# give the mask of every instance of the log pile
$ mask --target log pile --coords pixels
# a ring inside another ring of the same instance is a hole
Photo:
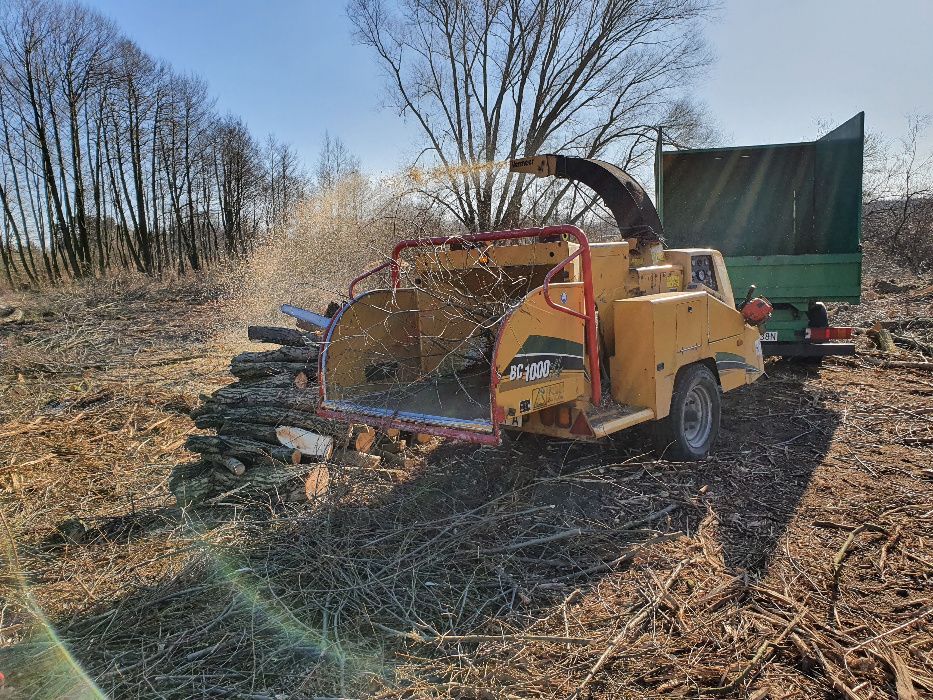
[[[185,447],[201,457],[197,462],[177,467],[168,484],[180,506],[214,502],[234,493],[244,496],[260,495],[286,501],[314,500],[326,493],[327,463],[342,463],[359,467],[373,468],[384,462],[396,468],[412,466],[415,461],[408,444],[423,444],[425,436],[401,434],[397,431],[378,433],[369,426],[344,424],[317,417],[317,367],[320,336],[315,332],[276,327],[250,326],[247,333],[251,341],[279,345],[273,350],[240,353],[231,360],[230,371],[237,381],[208,396],[201,396],[202,404],[190,414],[196,427],[214,433],[190,435]]]

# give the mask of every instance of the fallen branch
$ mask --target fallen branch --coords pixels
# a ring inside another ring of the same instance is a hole
[[[620,646],[631,629],[646,619],[660,604],[667,594],[670,588],[688,561],[684,560],[677,565],[661,587],[659,593],[651,603],[643,608],[639,613],[629,620],[623,628],[613,639],[591,668],[587,675],[572,693],[568,696],[568,700],[574,700],[579,697],[581,692],[588,686]]]
[[[683,535],[682,531],[662,534],[652,537],[640,544],[627,550],[620,556],[610,561],[600,563],[579,571],[575,571],[558,577],[554,580],[562,580],[573,579],[594,574],[613,570],[624,564],[631,562],[643,551],[652,545],[681,537]]]
[[[838,580],[842,564],[855,540],[861,532],[870,531],[888,535],[888,530],[874,523],[866,522],[853,529],[842,546],[837,552],[833,559],[832,566],[832,577],[834,581]]]
[[[912,369],[927,371],[933,371],[933,362],[920,362],[892,360],[883,360],[867,356],[861,358],[867,363],[883,369],[895,368]]]
[[[222,466],[236,476],[242,476],[246,471],[246,466],[239,460],[233,457],[211,456],[211,461],[212,461]]]
[[[585,532],[581,527],[569,530],[550,535],[514,543],[505,546],[484,550],[481,554],[495,554],[515,551],[526,547],[549,543],[579,536]]]
[[[511,634],[498,635],[480,634],[455,635],[447,634],[428,636],[421,634],[414,630],[407,632],[396,630],[376,622],[371,622],[373,626],[398,637],[411,640],[415,642],[424,644],[504,642],[539,642],[565,644],[577,644],[586,645],[591,644],[593,640],[582,637],[546,635]]]
[[[726,685],[705,689],[709,692],[716,694],[730,694],[737,690],[738,688],[759,664],[765,662],[772,655],[774,651],[791,633],[807,612],[806,608],[798,613],[783,629],[776,637],[765,641],[759,646],[754,656],[738,675]]]

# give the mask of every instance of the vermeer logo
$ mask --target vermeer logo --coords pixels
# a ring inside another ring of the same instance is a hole
[[[562,382],[542,387],[534,390],[532,396],[532,402],[534,409],[539,409],[561,402],[563,398],[563,393],[564,383]]]

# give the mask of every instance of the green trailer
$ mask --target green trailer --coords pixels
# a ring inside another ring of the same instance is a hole
[[[860,302],[862,253],[860,244],[864,126],[864,112],[859,114],[814,142],[708,149],[662,150],[660,133],[656,164],[656,199],[668,247],[712,247],[723,252],[736,295],[752,285],[775,306],[762,343],[765,355],[817,357],[833,354],[853,354],[854,344],[840,341],[851,337],[851,329],[830,328],[824,302]]]

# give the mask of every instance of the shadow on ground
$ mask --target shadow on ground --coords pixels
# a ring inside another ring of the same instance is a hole
[[[692,536],[714,519],[723,565],[735,574],[754,579],[764,574],[815,468],[827,452],[839,418],[804,381],[812,369],[773,362],[767,378],[726,396],[721,434],[714,457],[700,464],[674,464],[645,455],[637,431],[606,444],[589,445],[521,438],[496,449],[444,444],[401,483],[383,473],[335,468],[327,500],[312,508],[226,503],[208,511],[151,511],[91,524],[81,546],[93,547],[100,538],[145,538],[164,529],[166,519],[175,519],[198,552],[173,578],[134,590],[71,619],[49,620],[26,641],[0,652],[0,664],[10,687],[29,697],[79,696],[100,691],[112,696],[227,697],[361,697],[390,689],[389,696],[446,694],[465,698],[557,693],[569,679],[547,676],[533,656],[491,660],[461,657],[460,646],[482,641],[482,635],[554,636],[573,673],[584,675],[598,652],[577,650],[564,610],[569,601],[594,591],[604,596],[604,620],[613,620],[639,593],[631,584],[617,585],[618,573],[640,565],[677,538]],[[476,674],[483,678],[486,696],[476,689]]]

